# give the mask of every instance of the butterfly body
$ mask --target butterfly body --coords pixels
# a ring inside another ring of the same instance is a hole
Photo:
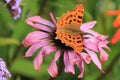
[[[58,19],[57,26],[56,35],[57,33],[56,39],[60,39],[63,44],[64,42],[66,46],[69,46],[73,48],[75,52],[81,52],[83,48],[82,33],[79,29],[82,22],[83,15],[84,9],[83,5],[81,4],[79,4],[79,6],[78,4],[74,10],[70,10],[66,12],[68,13],[64,14],[63,15],[63,16],[59,18]]]

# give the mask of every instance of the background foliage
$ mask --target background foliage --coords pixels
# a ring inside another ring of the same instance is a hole
[[[21,43],[21,42],[28,33],[34,30],[34,29],[29,26],[24,22],[26,18],[27,18],[34,15],[39,15],[43,17],[44,18],[49,19],[49,12],[54,12],[52,13],[57,17],[61,16],[64,13],[69,9],[73,9],[75,7],[76,3],[82,3],[85,7],[85,14],[83,23],[84,22],[93,20],[97,20],[97,24],[94,29],[100,33],[109,35],[109,39],[110,41],[112,37],[116,30],[116,29],[113,28],[112,23],[115,18],[116,17],[106,15],[106,12],[107,10],[116,9],[120,8],[120,0],[22,0],[22,1],[20,5],[22,9],[22,13],[20,18],[16,20],[15,20],[10,16],[9,12],[6,8],[6,4],[2,3],[2,1],[0,0],[0,57],[4,59],[6,61],[8,69],[9,69],[13,77],[7,80],[46,80],[50,77],[48,73],[47,72],[47,68],[54,54],[47,56],[42,65],[42,69],[43,70],[39,71],[34,70],[32,63],[34,56],[30,58],[25,58],[23,57],[27,48],[24,47]],[[93,63],[92,63],[88,65],[85,64],[85,75],[83,79],[80,79],[83,80],[120,80],[120,49],[119,51],[120,45],[120,40],[116,45],[109,44],[109,47],[112,49],[110,50],[112,51],[108,52],[109,56],[109,60],[105,63],[103,64],[103,68],[105,72],[105,74],[102,74],[96,67]],[[76,73],[75,75],[67,74],[63,72],[61,76],[59,76],[56,80],[81,80],[76,77],[79,73],[77,67],[76,69]]]

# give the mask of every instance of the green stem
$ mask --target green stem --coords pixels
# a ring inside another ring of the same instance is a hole
[[[38,15],[40,15],[44,13],[45,6],[47,5],[47,0],[42,0],[42,1],[39,7],[40,7],[38,13]]]
[[[59,64],[59,68],[58,73],[59,71],[58,75],[62,75],[61,74],[64,68],[64,64],[63,57],[64,53],[62,53],[62,55],[60,57]]]
[[[50,76],[51,77],[47,80],[55,80],[57,78],[54,78]]]

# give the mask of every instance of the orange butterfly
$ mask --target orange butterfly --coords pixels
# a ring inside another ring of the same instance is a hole
[[[56,35],[57,33],[56,39],[62,40],[61,41],[63,44],[64,42],[66,46],[69,46],[73,48],[75,52],[81,52],[83,48],[82,33],[79,29],[81,24],[82,24],[83,17],[84,13],[84,6],[82,4],[78,4],[75,8],[76,9],[70,10],[68,10],[67,13],[62,15],[62,17],[58,18],[57,26]]]

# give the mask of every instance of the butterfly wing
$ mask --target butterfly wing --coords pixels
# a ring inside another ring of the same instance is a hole
[[[75,52],[81,52],[83,47],[82,46],[82,35],[79,29],[79,28],[82,23],[83,16],[84,10],[84,8],[82,4],[78,4],[80,5],[77,5],[75,9],[67,11],[67,12],[66,14],[62,14],[64,15],[58,19],[57,25],[57,29],[56,34],[57,34],[56,39],[60,39],[62,43],[65,43],[67,47],[68,46],[69,46],[73,48]]]
[[[83,15],[84,11],[84,8],[82,4],[78,4],[80,5],[77,5],[75,9],[67,11],[67,13],[65,14],[63,14],[63,16],[59,18],[58,19],[57,26],[58,28],[63,27],[67,27],[65,26],[69,27],[73,26],[80,27],[80,26],[82,22],[83,17],[84,13]]]

